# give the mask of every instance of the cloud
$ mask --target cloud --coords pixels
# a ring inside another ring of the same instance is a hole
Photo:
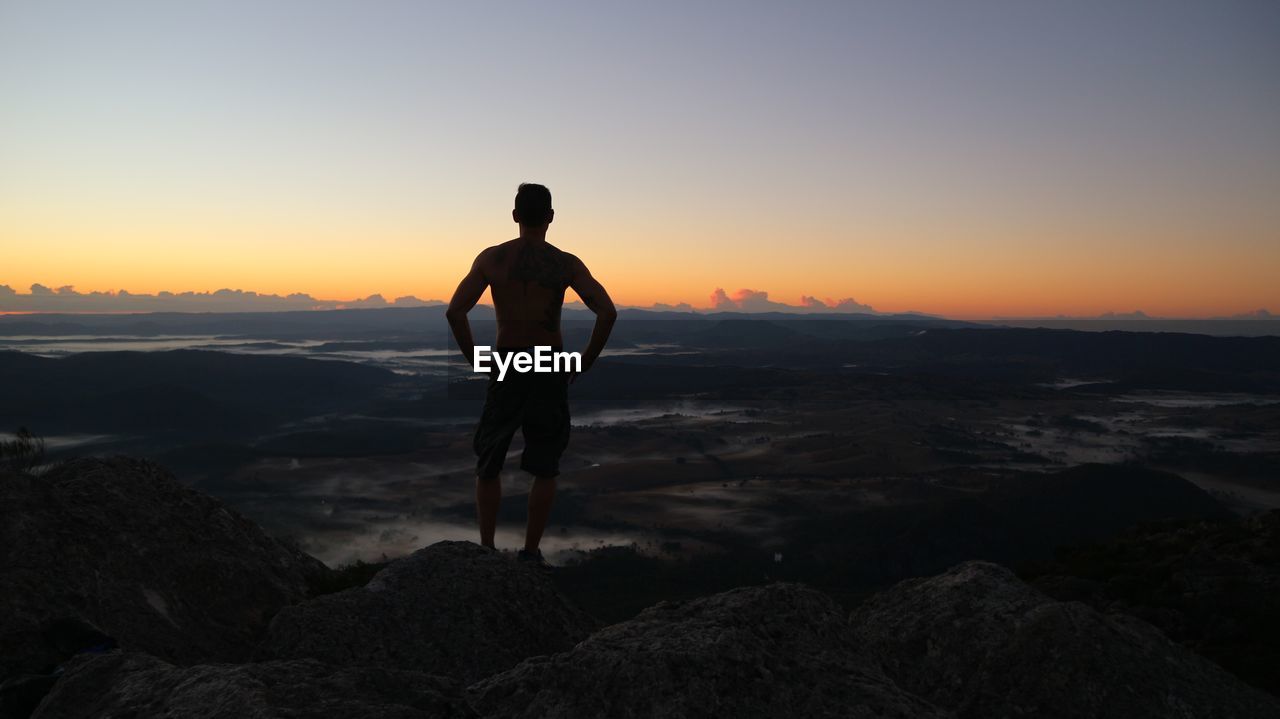
[[[1135,310],[1131,312],[1122,312],[1118,313],[1113,311],[1109,311],[1097,316],[1098,319],[1125,320],[1139,320],[1152,319],[1150,316],[1141,310]]]
[[[653,310],[660,311],[689,312],[695,311],[692,305],[686,302],[675,304],[655,303],[648,308]]]
[[[727,294],[722,288],[716,288],[711,297],[711,310],[716,311],[734,311],[753,312],[776,311],[795,311],[804,308],[770,300],[768,292],[752,289],[739,289],[731,295]]]
[[[182,292],[160,291],[153,294],[130,292],[126,290],[81,292],[69,284],[54,288],[41,284],[33,284],[28,293],[22,293],[7,285],[0,285],[0,312],[54,312],[77,313],[112,312],[241,312],[424,307],[444,304],[438,300],[425,300],[411,295],[401,296],[389,301],[382,293],[349,300],[326,300],[304,293],[281,295],[227,288],[203,292],[186,291]],[[685,302],[675,304],[657,303],[647,306],[620,305],[619,308],[675,312],[705,312],[876,313],[872,307],[849,298],[833,300],[803,294],[795,305],[773,299],[767,291],[744,288],[730,293],[717,287],[710,297],[710,308],[697,308]],[[579,301],[564,304],[565,310],[586,309]]]
[[[134,293],[125,290],[80,292],[70,285],[61,286],[54,290],[42,284],[32,284],[29,293],[20,293],[7,285],[0,285],[0,312],[58,312],[77,313],[100,312],[242,312],[397,307],[418,307],[444,304],[437,300],[424,300],[411,296],[403,296],[390,303],[380,294],[349,301],[318,299],[306,293],[294,293],[284,296],[237,289],[224,288],[209,292],[181,292],[161,291],[154,294]]]
[[[835,300],[830,298],[820,299],[812,296],[802,295],[800,305],[813,311],[829,311],[841,313],[866,313],[873,314],[877,312],[872,306],[858,302],[852,298],[846,298]]]
[[[733,308],[733,303],[722,288],[716,288],[710,296],[711,308],[713,310],[729,309]]]
[[[428,306],[441,303],[439,301],[431,300],[423,300],[413,296],[402,296],[396,298],[392,304],[397,307],[415,307]]]
[[[619,304],[615,307],[620,310],[628,309],[654,311],[679,312],[697,312],[698,310],[688,303],[680,303],[676,304],[660,303],[655,302],[651,305],[646,306],[640,305],[627,305]],[[568,301],[563,304],[563,310],[570,311],[588,311],[586,305],[579,301]]]
[[[746,312],[775,311],[790,309],[792,307],[779,302],[771,301],[767,291],[760,291],[752,289],[740,289],[729,297],[734,305]]]
[[[834,312],[851,313],[876,313],[873,307],[867,304],[859,303],[852,298],[844,298],[829,305]]]
[[[373,294],[366,298],[343,303],[342,307],[350,309],[367,308],[380,308],[387,307],[389,303],[385,299],[381,294]]]
[[[770,312],[828,312],[851,313],[876,313],[871,306],[857,302],[852,297],[839,300],[821,300],[813,296],[801,295],[799,305],[792,305],[770,299],[767,291],[748,289],[739,289],[731,295],[721,288],[716,288],[711,297],[711,311]]]

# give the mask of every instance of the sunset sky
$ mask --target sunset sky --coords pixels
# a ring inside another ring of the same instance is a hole
[[[709,303],[715,288],[767,290],[771,299],[798,305],[802,295],[963,317],[1144,311],[1165,316],[1221,315],[1280,306],[1280,3],[1271,1],[1035,2],[360,2],[0,2],[0,283],[26,292],[30,284],[138,292],[237,289],[338,299],[381,295],[446,299],[478,250],[516,235],[509,212],[518,182],[543,182],[553,191],[558,216],[548,239],[583,258],[621,304]]]

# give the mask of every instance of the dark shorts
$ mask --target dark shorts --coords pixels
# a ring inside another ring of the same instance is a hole
[[[477,459],[477,475],[484,478],[497,477],[503,466],[510,444],[517,429],[522,431],[525,446],[521,457],[520,468],[538,477],[556,477],[559,473],[559,460],[567,446],[570,432],[570,418],[567,387],[569,375],[565,373],[520,373],[509,367],[501,383],[497,380],[498,370],[492,361],[484,408],[474,436],[473,444]],[[494,352],[532,351],[532,348],[496,348]]]

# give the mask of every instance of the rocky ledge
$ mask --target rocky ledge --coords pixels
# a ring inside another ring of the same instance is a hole
[[[282,609],[271,622],[262,650],[264,655],[276,658],[312,658],[333,663],[417,669],[471,682],[511,667],[526,657],[569,650],[596,627],[593,621],[565,600],[546,577],[500,553],[466,541],[442,541],[389,564],[367,584]]]
[[[1098,717],[1215,719],[1280,716],[1280,702],[1169,639],[1147,623],[1124,614],[1105,615],[1079,602],[1056,602],[1020,581],[1012,572],[996,564],[970,561],[935,577],[905,581],[871,599],[852,614],[851,623],[858,642],[901,687],[952,709],[962,718],[1035,717],[1051,718]]]
[[[288,717],[292,719],[400,719],[476,717],[464,700],[458,682],[413,671],[368,667],[330,666],[311,659],[240,664],[213,664],[178,667],[145,654],[117,652],[73,660],[36,715],[45,719],[116,719],[152,717],[243,717]]]
[[[165,470],[147,461],[116,458],[72,461],[40,476],[12,472],[0,473],[0,607],[0,678],[17,673],[46,671],[96,635],[173,662],[238,661],[250,658],[269,621],[281,608],[307,598],[309,582],[329,571],[322,563],[275,538],[216,499],[184,486]]]
[[[242,717],[867,717],[989,719],[1006,717],[1227,718],[1280,717],[1280,700],[1246,684],[1137,619],[1050,599],[996,564],[969,561],[935,577],[907,580],[869,599],[849,616],[825,594],[797,583],[753,586],[682,602],[660,603],[623,622],[600,628],[559,594],[550,578],[468,542],[440,542],[389,564],[365,586],[308,598],[308,576],[326,571],[313,560],[274,540],[221,504],[183,487],[151,464],[116,460],[70,465],[47,477],[0,476],[4,539],[0,591],[16,611],[2,617],[0,716],[8,717],[188,717],[198,719]],[[79,628],[81,642],[22,643],[62,624]],[[30,669],[34,657],[57,661],[57,670]]]

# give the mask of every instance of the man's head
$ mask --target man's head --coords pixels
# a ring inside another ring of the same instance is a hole
[[[514,204],[513,219],[522,226],[535,227],[544,227],[552,221],[554,214],[552,207],[551,193],[548,188],[539,184],[523,183],[519,185]]]

